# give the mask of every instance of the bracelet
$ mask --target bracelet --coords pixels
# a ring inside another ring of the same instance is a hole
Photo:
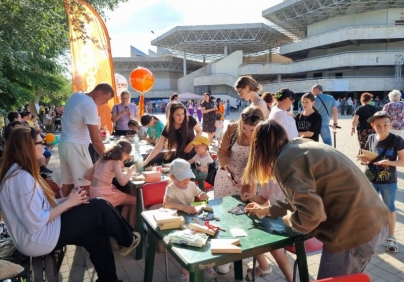
[[[339,124],[338,123],[334,123],[335,126]]]

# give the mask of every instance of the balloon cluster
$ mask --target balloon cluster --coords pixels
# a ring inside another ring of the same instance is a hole
[[[44,139],[48,144],[52,146],[56,145],[59,141],[59,137],[54,135],[55,134],[49,133],[45,135]]]

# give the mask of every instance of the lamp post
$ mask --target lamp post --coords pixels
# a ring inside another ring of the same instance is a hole
[[[151,32],[154,36],[155,35],[156,38],[158,38],[158,37],[152,29]],[[157,47],[157,54],[159,54],[159,50],[160,52],[158,45]]]

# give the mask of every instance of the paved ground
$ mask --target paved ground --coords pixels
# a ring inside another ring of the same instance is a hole
[[[387,253],[385,250],[385,245],[379,247],[378,254],[373,258],[366,271],[371,277],[373,282],[392,282],[404,280],[404,227],[403,229],[404,218],[403,214],[404,208],[404,169],[399,167],[399,187],[396,204],[397,210],[397,216],[396,237],[399,244],[399,253]],[[87,254],[87,267],[82,266],[83,256],[82,249],[74,246],[68,246],[68,251],[60,272],[60,281],[95,281],[97,276]],[[144,269],[144,259],[136,262],[134,253],[124,258],[116,256],[116,263],[118,278],[126,281],[143,281]],[[344,116],[339,119],[339,125],[343,128],[337,132],[337,149],[341,151],[353,160],[359,166],[359,162],[357,162],[355,157],[358,151],[358,145],[355,137],[350,137],[351,125],[351,118]],[[268,252],[267,257],[272,264],[273,272],[263,278],[258,278],[257,281],[268,281],[275,282],[286,281],[271,255]],[[163,254],[157,252],[153,281],[159,282],[165,281],[164,258]],[[315,280],[317,273],[321,254],[317,252],[313,254],[308,254],[308,258],[309,270],[312,280]],[[49,166],[54,172],[52,176],[57,182],[61,183],[61,175],[57,151],[57,147],[52,149],[53,155]],[[169,273],[170,281],[180,281],[180,266],[173,258],[169,256]],[[234,281],[232,269],[227,275],[218,275],[218,281]],[[238,113],[231,113],[227,120],[234,120],[238,118]],[[294,255],[288,255],[292,264],[294,260]],[[244,265],[244,274],[248,266]],[[246,259],[245,263],[253,263]],[[163,114],[160,118],[164,119]]]

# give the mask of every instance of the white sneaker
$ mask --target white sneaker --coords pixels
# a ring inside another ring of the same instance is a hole
[[[133,239],[132,244],[128,247],[120,247],[118,254],[121,256],[126,256],[133,250],[138,246],[141,240],[141,235],[137,232],[133,232]]]
[[[226,274],[228,273],[230,269],[230,264],[232,263],[228,263],[226,264],[225,264],[217,266],[217,272],[221,273],[222,274]]]

